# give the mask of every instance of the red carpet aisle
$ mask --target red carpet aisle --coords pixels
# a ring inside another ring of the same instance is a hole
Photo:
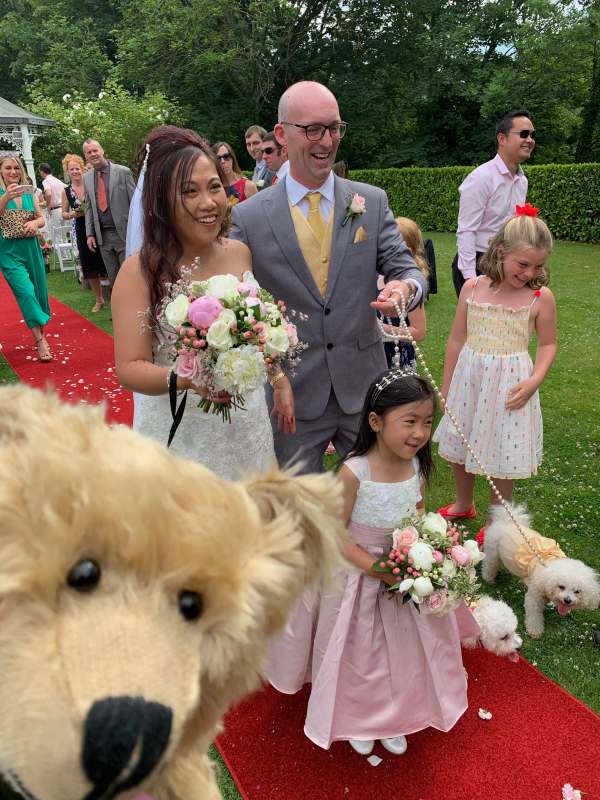
[[[226,719],[225,733],[217,740],[218,747],[245,800],[381,800],[385,798],[409,800],[560,800],[562,786],[567,782],[584,792],[584,800],[600,799],[600,771],[599,766],[600,718],[522,659],[516,664],[481,650],[464,652],[465,665],[469,674],[469,709],[452,731],[446,734],[429,730],[410,736],[408,752],[403,756],[391,756],[377,743],[374,752],[384,760],[375,768],[343,742],[334,743],[328,752],[312,744],[302,733],[307,697],[306,690],[291,698],[270,689],[253,696],[231,712]],[[478,718],[479,707],[492,712],[490,721]]]
[[[47,337],[54,355],[54,362],[39,363],[33,343],[33,337],[25,325],[13,295],[4,278],[0,276],[0,341],[3,346],[3,354],[12,368],[23,382],[40,389],[50,383],[64,400],[95,404],[106,401],[109,421],[131,425],[133,416],[133,402],[131,393],[121,388],[114,372],[113,340],[110,336],[77,313],[54,298],[50,298],[52,319],[47,329]]]

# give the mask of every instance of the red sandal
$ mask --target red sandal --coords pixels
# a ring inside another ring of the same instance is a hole
[[[451,503],[446,506],[442,507],[437,510],[437,513],[446,519],[452,520],[457,519],[473,519],[477,517],[477,512],[474,505],[465,511],[459,513],[449,512],[449,508],[454,504]]]

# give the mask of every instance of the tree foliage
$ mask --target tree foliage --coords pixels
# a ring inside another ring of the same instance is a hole
[[[124,88],[134,101],[156,92],[176,103],[183,122],[212,139],[227,139],[244,162],[243,131],[257,121],[269,129],[275,122],[280,92],[297,79],[317,79],[329,85],[339,98],[342,115],[351,126],[340,153],[354,166],[431,166],[480,162],[494,154],[494,121],[509,108],[529,108],[539,134],[535,163],[600,159],[600,0],[309,0],[3,0],[0,36],[3,67],[0,71],[0,95],[24,104],[43,96],[58,103],[66,92],[95,98],[107,80]]]

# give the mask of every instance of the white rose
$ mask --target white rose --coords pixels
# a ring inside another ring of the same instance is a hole
[[[234,342],[229,329],[229,324],[218,319],[210,325],[207,333],[206,340],[208,345],[215,350],[224,351],[228,350],[233,346]]]
[[[421,576],[415,579],[414,584],[412,588],[412,592],[421,598],[425,597],[433,593],[434,587],[429,577]]]
[[[430,535],[445,535],[447,531],[447,524],[445,519],[440,514],[429,512],[424,517],[421,526],[422,531]]]
[[[69,94],[64,94],[62,100],[63,98],[63,102],[67,103],[66,102],[71,99],[71,95]]]
[[[456,575],[457,571],[457,567],[454,561],[449,558],[445,558],[442,564],[442,576],[448,578],[452,578]]]
[[[470,556],[471,556],[472,564],[475,565],[481,562],[485,556],[480,550],[478,545],[475,540],[465,540],[463,543],[463,547],[467,550]]]
[[[415,581],[411,578],[407,578],[402,581],[399,585],[399,591],[401,592],[405,592],[409,590],[413,587]]]
[[[267,339],[265,345],[265,353],[270,356],[282,356],[287,352],[290,346],[289,338],[282,325],[274,328],[270,328],[267,334]]]
[[[185,295],[181,294],[166,306],[165,311],[165,316],[169,325],[174,328],[181,325],[186,321],[189,305],[189,301]]]
[[[230,274],[224,275],[217,275],[210,278],[206,281],[206,293],[212,295],[220,300],[230,300],[235,296],[238,283],[238,279],[234,276]]]
[[[259,189],[264,187],[265,183],[265,181],[264,179],[260,179],[256,181],[256,185]]]
[[[431,570],[434,562],[433,553],[433,548],[428,544],[424,542],[418,542],[411,546],[408,552],[408,557],[413,560],[413,565],[416,569]]]
[[[350,206],[350,210],[352,214],[360,214],[364,213],[366,209],[365,204],[365,198],[355,193],[351,201]]]
[[[232,323],[234,323],[237,321],[235,313],[230,309],[224,308],[221,312],[219,316],[218,320],[224,322],[230,327]]]

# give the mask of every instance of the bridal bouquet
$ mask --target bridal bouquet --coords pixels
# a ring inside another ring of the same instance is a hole
[[[190,380],[194,385],[208,388],[209,397],[202,398],[199,405],[204,411],[220,414],[224,420],[231,421],[231,409],[244,408],[244,395],[264,385],[269,375],[278,371],[285,360],[292,369],[305,345],[299,341],[295,325],[285,316],[286,308],[282,301],[276,302],[268,292],[260,287],[251,274],[247,273],[242,281],[230,274],[214,276],[205,281],[191,281],[187,275],[168,287],[168,293],[158,310],[157,321],[162,330],[168,332],[168,346],[174,373]],[[231,399],[227,402],[220,402],[212,398],[219,393],[228,393]]]
[[[475,567],[484,557],[475,540],[465,538],[465,532],[455,525],[449,525],[443,517],[435,512],[404,519],[399,528],[393,530],[391,548],[387,556],[372,565],[375,572],[395,575],[396,583],[389,588],[390,592],[399,594],[404,602],[413,601],[421,613],[432,614],[443,614],[456,608],[462,599],[468,602],[476,598],[478,588]]]

